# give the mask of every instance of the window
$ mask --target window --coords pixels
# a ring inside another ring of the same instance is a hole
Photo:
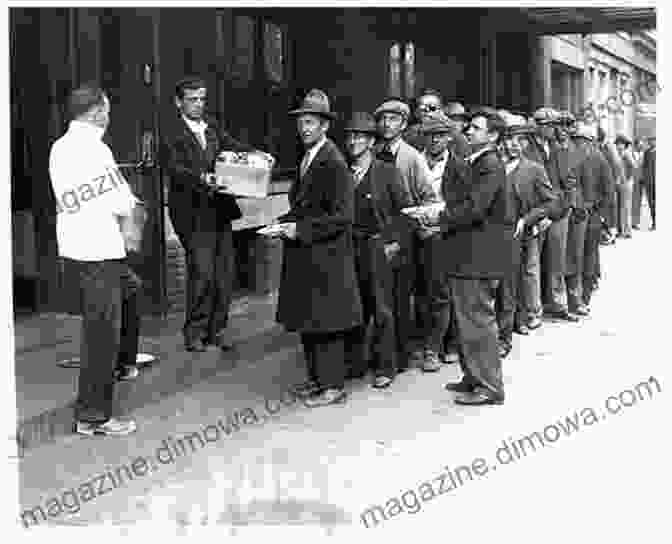
[[[403,44],[395,43],[390,47],[389,58],[389,75],[388,94],[391,96],[396,96],[408,99],[414,98],[416,82],[415,73],[415,48],[413,43],[409,42]]]
[[[223,54],[228,71],[223,69],[220,84],[224,97],[221,115],[223,124],[234,136],[274,155],[278,160],[275,167],[279,170],[295,168],[297,157],[295,126],[287,114],[293,105],[294,94],[291,59],[291,45],[286,26],[266,16],[235,10],[222,10],[219,15],[223,42]]]

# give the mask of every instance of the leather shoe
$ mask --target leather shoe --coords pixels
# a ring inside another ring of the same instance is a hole
[[[206,347],[209,345],[215,346],[223,351],[230,351],[234,349],[234,344],[224,341],[223,336],[221,335],[217,335],[213,337],[207,336],[203,341]]]
[[[185,342],[185,349],[190,352],[204,352],[207,350],[206,346],[201,339],[196,339],[191,341]]]
[[[534,330],[542,326],[542,321],[537,317],[532,317],[527,324],[527,326],[530,330]]]
[[[469,393],[461,393],[455,397],[455,403],[461,405],[468,405],[472,406],[477,405],[501,405],[505,402],[503,396],[497,396],[491,393],[480,390]]]
[[[384,389],[389,387],[393,383],[394,379],[387,376],[382,375],[376,377],[372,386],[373,388],[380,389]]]
[[[295,385],[290,388],[291,392],[297,396],[302,397],[307,397],[316,393],[319,391],[320,387],[318,383],[311,380],[309,380],[303,383]]]
[[[574,309],[572,313],[573,313],[579,316],[584,316],[584,317],[589,315],[589,310],[586,306],[582,305]]]
[[[503,359],[507,357],[510,353],[512,349],[512,345],[507,342],[500,342],[498,346],[499,356]]]
[[[440,356],[443,364],[454,364],[459,363],[460,359],[460,356],[458,352],[454,351],[448,351]]]
[[[448,383],[443,387],[447,390],[459,393],[469,393],[474,391],[474,386],[467,382],[463,380],[459,382]]]
[[[573,314],[566,310],[560,310],[558,311],[550,311],[546,312],[546,316],[551,318],[563,320],[571,322],[579,322],[579,317]]]
[[[318,394],[312,396],[304,400],[304,405],[308,407],[318,407],[345,402],[347,398],[347,393],[342,389],[337,389],[329,388]]]
[[[522,335],[529,335],[530,333],[530,329],[524,324],[522,324],[514,328],[514,332],[517,334]]]

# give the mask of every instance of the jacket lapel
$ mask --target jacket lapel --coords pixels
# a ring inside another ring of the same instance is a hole
[[[314,174],[319,165],[327,161],[330,153],[330,146],[334,144],[328,139],[327,139],[310,164],[303,178],[300,178],[300,173],[299,175],[297,181],[297,188],[292,201],[297,202],[304,198],[309,188],[314,180]],[[300,167],[296,170],[300,172]]]

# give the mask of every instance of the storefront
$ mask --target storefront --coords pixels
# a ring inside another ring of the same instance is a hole
[[[292,121],[286,114],[310,88],[319,87],[328,93],[334,110],[346,118],[353,109],[371,111],[390,93],[410,99],[423,87],[439,88],[447,98],[469,103],[488,103],[526,109],[533,106],[534,73],[529,70],[534,57],[526,34],[501,34],[505,27],[495,25],[489,8],[414,9],[386,8],[277,8],[273,9],[227,8],[18,8],[10,10],[12,121],[12,182],[16,296],[29,310],[77,313],[79,304],[75,279],[59,265],[55,236],[55,204],[48,177],[48,155],[51,144],[68,127],[63,105],[69,89],[86,80],[98,80],[112,99],[112,122],[106,138],[119,162],[135,162],[146,158],[150,166],[141,172],[127,171],[129,181],[151,211],[142,250],[135,264],[145,281],[144,313],[162,313],[179,309],[183,292],[184,275],[182,255],[165,210],[167,184],[157,152],[165,120],[176,114],[173,99],[174,83],[185,74],[200,74],[209,82],[209,111],[235,136],[277,156],[271,198],[241,202],[246,217],[235,223],[239,292],[261,292],[274,289],[279,268],[280,247],[260,241],[253,231],[287,208],[286,198],[300,151]],[[331,137],[341,144],[340,123],[336,123]],[[511,24],[530,19],[521,13]]]

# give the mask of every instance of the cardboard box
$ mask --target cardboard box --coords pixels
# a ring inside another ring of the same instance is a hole
[[[236,196],[255,198],[264,198],[268,196],[271,177],[272,162],[260,154],[248,153],[222,152],[218,157],[215,168],[216,183],[227,186],[227,192]]]

